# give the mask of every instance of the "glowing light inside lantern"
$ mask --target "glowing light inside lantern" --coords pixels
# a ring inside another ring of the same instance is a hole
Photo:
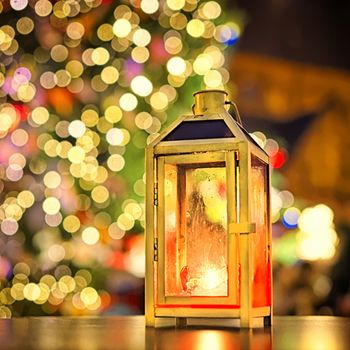
[[[165,279],[166,295],[173,296],[182,296],[186,295],[197,296],[227,296],[228,290],[227,257],[227,223],[226,175],[224,167],[203,167],[186,169],[185,174],[182,169],[172,165],[166,165],[166,176],[164,184],[166,217],[166,275]],[[185,189],[185,194],[180,188],[182,182]],[[186,217],[180,217],[181,213]]]
[[[221,280],[217,269],[212,269],[212,268],[207,271],[203,278],[202,285],[204,289],[213,289],[217,287],[222,281]]]
[[[199,279],[192,279],[189,281],[187,286],[189,290],[193,289],[193,292],[190,294],[199,295],[226,295],[227,291],[227,281],[228,279],[227,274],[227,270],[226,266],[221,269],[211,267],[207,269]]]

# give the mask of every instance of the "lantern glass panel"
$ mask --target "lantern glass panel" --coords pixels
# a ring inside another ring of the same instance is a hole
[[[270,274],[269,245],[268,239],[269,235],[268,226],[269,228],[268,215],[268,206],[267,202],[268,196],[268,191],[267,164],[262,161],[252,154],[251,175],[251,182],[250,186],[251,190],[251,208],[250,213],[252,222],[256,223],[256,231],[252,236],[252,250],[254,255],[253,264],[253,307],[269,306],[271,305],[270,296],[270,285],[271,281]]]
[[[165,164],[164,196],[165,234],[165,296],[228,296],[227,251],[227,208],[226,185],[226,170],[224,162],[204,164]]]

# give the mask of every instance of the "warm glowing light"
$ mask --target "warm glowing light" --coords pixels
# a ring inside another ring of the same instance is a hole
[[[320,204],[312,208],[308,208],[304,209],[298,223],[300,229],[305,232],[315,232],[331,226],[332,224],[334,215],[332,210],[327,206],[323,204]]]
[[[21,147],[25,145],[28,141],[29,137],[28,133],[23,129],[16,129],[18,130],[14,130],[14,131],[11,135],[11,140],[15,146]]]
[[[272,157],[277,153],[279,149],[279,145],[278,145],[277,141],[274,140],[269,138],[269,139],[266,140],[266,143],[264,149],[268,154],[271,158]]]
[[[19,301],[25,299],[23,291],[25,286],[23,283],[15,283],[11,288],[11,295],[14,299]]]
[[[82,233],[82,238],[83,242],[89,245],[93,245],[97,243],[98,242],[100,238],[100,234],[98,230],[96,228],[92,227],[88,227],[84,229]]]
[[[134,225],[134,219],[130,214],[124,213],[125,214],[121,214],[118,218],[117,223],[120,229],[127,231],[131,229]]]
[[[141,207],[138,203],[131,202],[126,205],[124,211],[132,216],[133,216],[134,219],[140,219],[143,213],[143,209]]]
[[[220,278],[219,272],[215,269],[208,269],[202,280],[202,285],[204,289],[213,289],[217,287],[222,281]]]
[[[171,36],[165,40],[164,44],[166,51],[173,55],[178,54],[180,53],[183,47],[183,44],[181,38],[175,36]]]
[[[43,180],[45,185],[49,188],[53,189],[58,187],[61,183],[61,176],[55,171],[48,171],[50,172],[46,173]]]
[[[317,338],[309,327],[305,327],[301,333],[300,341],[298,347],[303,348],[316,349],[321,350],[325,350],[334,348],[338,347],[339,341],[339,336],[337,332],[333,332],[332,329],[326,329],[323,331],[318,333]],[[342,347],[342,345],[339,346]]]
[[[109,193],[107,188],[105,186],[99,185],[101,186],[96,186],[91,192],[91,196],[93,200],[97,203],[102,203],[106,201],[109,197]]]
[[[209,19],[215,19],[219,17],[221,13],[221,7],[218,2],[214,1],[207,1],[203,6],[202,10],[205,17]]]
[[[152,14],[156,12],[158,10],[159,6],[159,2],[156,0],[141,0],[141,8],[143,11],[144,12],[148,14]]]
[[[215,70],[211,70],[204,74],[204,81],[206,85],[210,88],[217,88],[222,85],[222,77],[219,71]]]
[[[122,119],[123,114],[121,109],[117,106],[112,105],[112,106],[107,107],[105,111],[105,119],[110,123],[116,123]]]
[[[30,102],[34,97],[36,93],[36,87],[31,83],[26,83],[28,84],[24,84],[20,85],[17,91],[17,95],[20,100],[24,102]]]
[[[58,70],[55,74],[56,78],[56,82],[57,86],[62,87],[66,87],[71,81],[71,77],[69,73],[65,70],[61,69],[63,70]]]
[[[87,127],[92,127],[96,125],[98,123],[99,117],[98,113],[95,110],[91,109],[87,109],[82,113],[81,118],[81,120],[84,122]]]
[[[99,48],[94,49],[91,55],[91,58],[94,64],[95,63],[97,65],[103,65],[107,63],[110,57],[108,50],[102,47],[97,47]]]
[[[168,105],[168,100],[167,95],[162,92],[159,91],[159,92],[154,93],[151,95],[150,102],[153,109],[157,111],[162,111],[166,109]]]
[[[119,73],[118,69],[112,66],[108,66],[103,69],[101,73],[101,79],[107,84],[113,84],[117,81],[119,77]]]
[[[337,234],[334,229],[333,219],[334,215],[332,210],[327,206],[323,204],[319,204],[314,207],[304,209],[299,217],[298,224],[300,230],[297,234],[297,254],[301,259],[308,260],[331,259],[335,253],[335,248],[338,243],[338,239]]]
[[[75,282],[74,278],[68,275],[65,275],[60,278],[58,282],[58,286],[59,288],[62,292],[67,294],[73,292],[76,286],[76,282]]]
[[[61,45],[55,45],[51,50],[51,56],[53,60],[57,62],[61,62],[65,60],[68,56],[68,50],[65,46]]]
[[[42,205],[44,212],[50,215],[53,215],[59,212],[61,205],[58,199],[54,197],[49,197],[45,199]]]
[[[153,85],[150,80],[145,77],[145,76],[140,75],[133,78],[133,80],[131,82],[131,88],[133,92],[140,96],[144,97],[150,95],[153,89]]]
[[[53,7],[50,1],[46,0],[40,0],[35,3],[35,11],[37,15],[43,17],[48,16],[51,12]]]
[[[167,4],[170,9],[174,11],[178,11],[182,9],[184,6],[186,2],[185,0],[167,0]]]
[[[5,209],[5,215],[8,219],[12,219],[17,221],[21,218],[23,213],[22,209],[18,204],[12,203],[13,204],[8,204]]]
[[[80,294],[80,297],[84,304],[88,305],[92,305],[96,303],[99,298],[97,291],[93,288],[91,287],[87,287],[83,289]]]
[[[127,19],[123,18],[116,20],[113,25],[113,32],[117,37],[124,38],[128,36],[132,29],[131,24]]]
[[[143,47],[136,47],[132,50],[131,55],[132,59],[136,62],[138,63],[142,63],[146,62],[149,58],[150,54],[147,48]]]
[[[65,251],[62,245],[57,244],[53,244],[48,250],[47,254],[50,259],[55,262],[58,262],[64,259],[65,255]]]
[[[113,30],[113,26],[108,23],[104,23],[98,28],[97,32],[97,36],[103,41],[108,41],[112,40],[114,35]]]
[[[30,33],[34,28],[34,24],[33,20],[28,17],[22,17],[17,21],[16,25],[17,31],[23,35],[26,35]]]
[[[31,117],[31,118],[36,124],[41,125],[46,123],[47,122],[49,118],[49,114],[48,110],[44,107],[36,107],[36,108],[32,110]]]
[[[222,335],[219,331],[215,330],[206,330],[205,332],[201,332],[196,339],[194,346],[195,348],[205,350],[223,350],[227,348],[227,344],[224,337]]]
[[[293,205],[294,201],[294,197],[292,193],[289,191],[286,190],[279,192],[279,194],[278,194],[281,199],[283,204],[282,204],[284,208],[287,208]]]
[[[114,145],[121,145],[123,141],[124,137],[124,134],[122,130],[118,128],[113,128],[109,130],[106,135],[106,138],[109,144]]]
[[[75,138],[78,138],[85,134],[86,128],[85,123],[79,120],[74,120],[69,124],[68,129],[69,134]]]
[[[107,163],[108,167],[113,171],[117,172],[123,169],[125,165],[125,160],[122,155],[117,154],[113,154],[108,158]]]
[[[57,214],[51,215],[46,214],[45,217],[45,222],[46,222],[48,226],[55,227],[59,226],[61,224],[62,220],[62,215],[59,211]]]
[[[119,103],[121,108],[126,111],[131,111],[135,109],[137,107],[138,103],[137,99],[134,94],[128,93],[124,93],[120,98]]]
[[[143,29],[138,29],[134,32],[133,37],[133,41],[137,46],[142,47],[146,46],[150,43],[151,39],[151,35],[150,34],[147,30]]]
[[[64,229],[68,232],[73,233],[79,230],[80,226],[80,221],[78,217],[74,215],[68,215],[63,221],[63,225]]]
[[[35,198],[32,192],[28,191],[29,190],[24,190],[19,193],[17,199],[19,205],[23,208],[28,208],[30,207],[34,204]]]
[[[276,216],[279,213],[283,206],[283,203],[281,198],[278,194],[280,193],[274,188],[272,188],[271,195],[271,207],[272,217]]]
[[[196,73],[200,75],[204,75],[209,72],[212,67],[212,61],[211,57],[207,54],[200,54],[195,60],[193,64],[193,69]]]
[[[125,235],[125,231],[120,228],[117,223],[115,223],[115,222],[111,224],[108,229],[108,234],[114,239],[122,239]]]
[[[46,89],[51,89],[55,86],[57,82],[57,78],[55,74],[53,72],[47,71],[43,73],[40,78],[40,84]]]
[[[193,37],[197,38],[202,36],[205,30],[205,28],[204,24],[201,20],[197,19],[193,19],[189,21],[186,27],[186,29],[189,35],[190,35]]]
[[[250,134],[254,140],[258,143],[260,147],[264,149],[265,147],[267,138],[266,137],[263,133],[259,131],[256,131]]]
[[[9,181],[13,181],[14,182],[20,180],[23,176],[23,169],[20,165],[16,164],[10,164],[6,169],[6,176]]]
[[[81,23],[77,22],[71,22],[67,27],[66,32],[69,37],[74,40],[78,40],[81,39],[84,34],[85,30],[84,26]]]
[[[28,0],[10,0],[10,4],[13,9],[17,11],[20,11],[24,9],[28,4]]]
[[[70,75],[72,78],[76,78],[80,76],[83,72],[84,68],[81,62],[76,60],[71,60],[66,64],[65,69]]]
[[[169,72],[171,74],[176,76],[184,74],[186,69],[186,62],[180,57],[172,57],[167,63],[167,69]]]
[[[40,289],[38,285],[34,283],[29,283],[24,287],[23,292],[23,294],[25,298],[31,301],[33,301],[39,297],[40,295]]]
[[[78,146],[73,146],[68,152],[68,158],[73,164],[77,164],[81,163],[84,159],[85,158],[85,154],[84,149]]]
[[[141,235],[139,237],[134,244],[125,260],[126,266],[127,266],[127,270],[134,275],[140,278],[144,278],[145,274],[145,250],[144,241]]]
[[[26,158],[20,153],[14,153],[10,156],[9,160],[9,164],[15,165],[15,164],[21,167],[22,168],[24,168],[26,164]]]
[[[15,234],[18,230],[19,226],[17,221],[12,219],[6,219],[1,222],[1,231],[5,234],[9,236],[11,236]]]

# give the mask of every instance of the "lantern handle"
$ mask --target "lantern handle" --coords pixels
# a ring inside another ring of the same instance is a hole
[[[235,103],[231,101],[225,101],[225,105],[229,105],[233,107],[234,113],[234,119],[242,126],[243,126],[241,118],[237,107]]]

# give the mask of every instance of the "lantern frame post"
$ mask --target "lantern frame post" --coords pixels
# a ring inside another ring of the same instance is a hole
[[[146,251],[145,258],[146,271],[145,272],[145,312],[146,326],[155,326],[155,297],[154,293],[155,259],[155,238],[156,240],[155,231],[155,212],[154,208],[155,196],[155,163],[153,149],[148,147],[146,150],[146,196],[147,200],[146,205],[146,223],[145,246]],[[149,253],[153,251],[153,255]]]
[[[242,327],[246,328],[252,327],[253,318],[252,317],[252,267],[251,256],[250,235],[251,233],[247,226],[246,232],[240,232],[240,242],[241,264],[241,269],[246,272],[241,274],[241,301],[240,299],[241,313],[240,318]],[[240,210],[239,221],[241,223],[251,223],[249,210],[250,206],[249,190],[250,176],[251,178],[249,163],[250,165],[250,157],[249,148],[246,143],[241,142],[239,145],[239,154],[241,167],[246,169],[246,176],[239,176],[239,183]]]

